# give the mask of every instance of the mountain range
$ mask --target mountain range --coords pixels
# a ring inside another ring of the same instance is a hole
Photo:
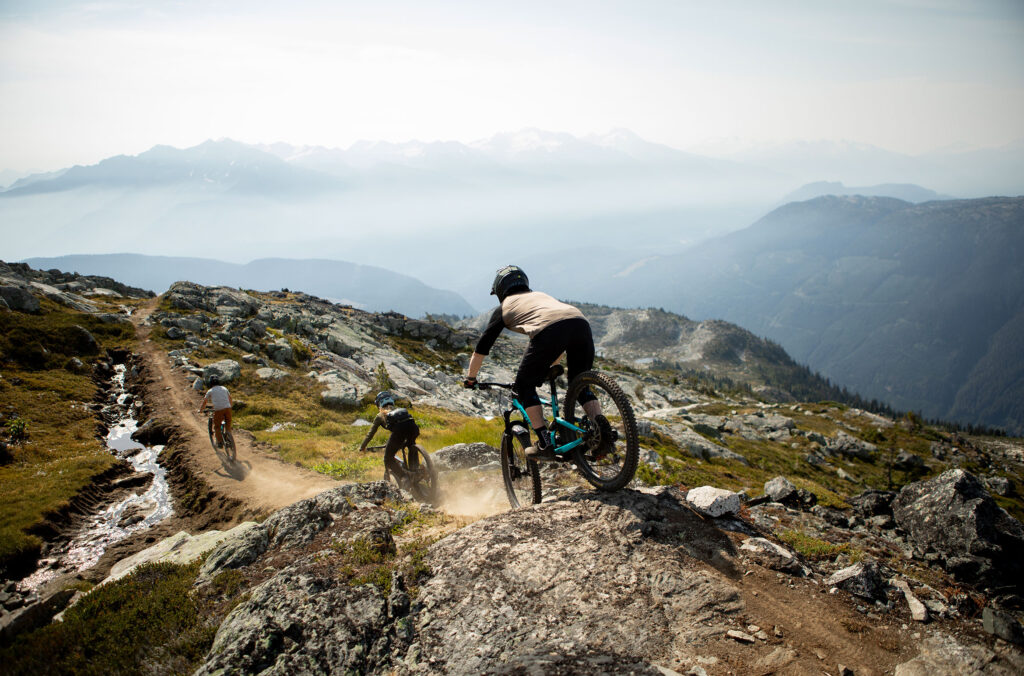
[[[662,306],[695,318],[720,317],[780,343],[795,359],[865,396],[931,417],[1000,426],[1016,433],[1024,432],[1024,270],[1024,197],[929,202],[916,205],[889,197],[831,196],[781,206],[748,228],[704,243],[682,254],[651,259],[595,293],[621,304]]]
[[[373,311],[393,310],[416,318],[428,313],[463,315],[473,313],[473,308],[456,293],[432,288],[411,277],[380,268],[341,261],[309,259],[260,259],[241,265],[213,259],[138,255],[134,254],[112,254],[108,255],[79,255],[45,258],[33,258],[26,261],[31,267],[89,274],[107,271],[118,279],[130,280],[130,284],[162,293],[176,281],[191,280],[208,285],[227,286],[265,291],[287,288],[300,290],[338,302]]]
[[[453,289],[479,307],[488,301],[474,270],[446,263],[450,255],[470,259],[490,270],[526,254],[547,274],[558,275],[562,250],[578,251],[605,266],[625,267],[649,256],[681,252],[702,241],[746,227],[779,204],[829,193],[882,195],[917,201],[963,195],[1024,194],[1024,147],[1019,144],[992,150],[910,157],[859,144],[809,143],[764,148],[721,159],[679,150],[645,140],[625,129],[583,137],[525,128],[474,142],[359,142],[346,149],[284,144],[249,145],[226,139],[181,149],[160,145],[138,155],[112,157],[90,166],[77,166],[22,178],[0,193],[0,215],[8,258],[122,251],[191,257],[210,231],[231,243],[208,257],[240,263],[270,256],[305,258],[315,249],[318,257],[359,262],[401,271],[435,287]],[[513,242],[539,242],[529,254],[478,244],[482,232]]]

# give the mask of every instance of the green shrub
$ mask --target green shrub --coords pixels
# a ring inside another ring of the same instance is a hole
[[[364,474],[379,465],[374,456],[368,456],[324,462],[313,466],[313,470],[327,475],[340,480],[344,480],[360,478]]]
[[[12,443],[22,443],[28,438],[28,424],[26,420],[22,418],[14,418],[5,423],[9,438]]]
[[[804,557],[811,560],[831,560],[840,554],[846,554],[854,561],[860,560],[863,556],[863,552],[853,547],[848,543],[834,544],[791,529],[775,533],[777,537],[791,546]]]
[[[5,674],[98,674],[151,672],[157,663],[165,673],[190,673],[210,649],[216,628],[205,621],[190,591],[200,563],[186,566],[163,563],[144,565],[126,577],[95,589],[80,602],[66,611],[63,622],[55,623],[21,636],[10,646],[0,650],[0,659]]]

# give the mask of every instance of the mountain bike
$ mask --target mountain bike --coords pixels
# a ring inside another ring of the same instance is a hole
[[[419,457],[419,467],[415,470],[410,470],[408,464],[407,447],[401,447],[401,457],[396,453],[395,457],[398,462],[398,469],[385,468],[385,480],[392,480],[398,487],[408,491],[416,499],[427,504],[435,504],[440,496],[438,476],[430,455],[416,443],[415,448]],[[370,446],[365,450],[385,450],[386,444],[376,446]]]
[[[228,428],[225,421],[221,421],[221,436],[223,440],[223,449],[228,459],[233,463],[236,458],[236,446],[232,432]],[[211,445],[215,451],[221,450],[217,444],[214,426],[213,409],[209,407],[203,409],[208,415],[208,432]]]
[[[506,389],[511,394],[501,413],[505,423],[500,446],[502,474],[509,502],[513,508],[541,502],[542,490],[539,462],[558,462],[574,464],[581,475],[598,490],[611,491],[621,489],[633,479],[639,460],[638,432],[632,407],[626,395],[617,384],[606,375],[596,371],[586,371],[573,378],[566,389],[563,408],[559,410],[556,381],[564,372],[562,365],[554,365],[546,376],[550,387],[550,399],[541,398],[541,404],[552,411],[548,426],[554,444],[553,459],[528,458],[525,451],[531,444],[529,419],[512,383],[477,382],[477,389]],[[596,397],[606,422],[597,422],[587,414],[579,400],[587,392]]]

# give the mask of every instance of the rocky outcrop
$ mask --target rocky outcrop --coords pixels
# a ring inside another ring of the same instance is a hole
[[[248,533],[263,531],[268,537],[264,551],[247,561],[253,571],[266,570],[261,560],[287,548],[296,553],[287,563],[278,557],[276,568],[222,623],[199,675],[226,671],[245,673],[533,673],[536,668],[564,674],[590,665],[599,673],[658,673],[655,663],[693,662],[695,646],[730,630],[743,606],[733,582],[715,567],[727,568],[735,553],[728,537],[683,506],[682,494],[672,488],[603,494],[581,493],[528,509],[501,514],[465,527],[434,544],[423,559],[431,574],[418,582],[419,594],[411,600],[404,575],[396,568],[388,583],[366,584],[337,575],[337,560],[357,542],[370,542],[385,559],[393,548],[389,529],[399,515],[388,512],[382,483],[361,488],[343,487],[282,510]],[[221,544],[209,557],[203,571],[207,580],[227,554],[242,549],[239,541]],[[701,541],[702,547],[679,548],[684,539]]]
[[[222,570],[249,565],[269,549],[276,548],[288,549],[308,544],[322,531],[339,518],[359,510],[371,510],[388,500],[400,503],[403,499],[394,486],[386,481],[366,484],[352,484],[341,486],[311,498],[297,502],[279,511],[257,526],[235,534],[221,542],[209,555],[200,570],[199,581],[203,583],[210,580]]]
[[[914,483],[903,488],[891,505],[897,525],[906,532],[916,556],[929,560],[937,560],[958,579],[987,586],[1018,585],[1024,570],[1024,526],[994,503],[978,479],[963,470],[950,470],[931,480]]]
[[[742,608],[736,589],[725,576],[670,543],[683,531],[712,545],[704,555],[722,563],[734,554],[730,542],[681,505],[681,495],[670,488],[646,493],[629,491],[608,495],[582,494],[476,523],[438,542],[429,553],[434,576],[423,585],[417,603],[422,608],[411,617],[418,649],[405,655],[432,672],[465,674],[502,670],[508,673],[526,673],[526,666],[549,654],[602,656],[609,673],[627,673],[630,669],[610,666],[680,659],[692,663],[694,646],[712,636],[724,634],[731,617]]]

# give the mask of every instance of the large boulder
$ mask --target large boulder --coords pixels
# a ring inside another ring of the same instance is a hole
[[[877,564],[870,560],[866,560],[842,569],[836,572],[826,580],[825,584],[843,589],[854,595],[870,600],[881,600],[886,598],[885,583],[880,574]]]
[[[4,285],[0,287],[0,297],[11,310],[32,313],[38,312],[40,308],[40,304],[37,298],[23,288],[16,286]]]
[[[203,379],[208,383],[211,376],[215,376],[221,384],[232,382],[240,377],[241,373],[241,368],[238,362],[230,359],[225,359],[205,366],[203,370]]]
[[[892,503],[896,496],[896,492],[870,489],[848,499],[848,501],[859,514],[865,518],[892,514]]]
[[[331,408],[350,408],[359,406],[361,402],[361,395],[359,390],[356,386],[341,382],[335,382],[325,390],[321,392],[321,403],[325,406]]]
[[[777,476],[764,484],[764,493],[774,502],[783,502],[796,493],[797,487],[783,476]]]
[[[917,556],[924,558],[935,558],[959,580],[987,585],[1019,585],[1024,568],[1024,526],[996,504],[976,477],[960,469],[954,469],[930,480],[913,483],[903,488],[892,504],[893,513],[898,526],[906,532]]]
[[[694,508],[711,517],[730,516],[739,512],[741,505],[739,495],[731,491],[710,486],[702,486],[691,490],[686,494],[686,499]]]
[[[437,469],[443,471],[450,471],[481,466],[499,461],[499,450],[483,442],[474,442],[472,443],[460,443],[445,447],[435,452],[431,456]]]
[[[840,430],[834,438],[828,440],[824,450],[832,456],[838,455],[865,460],[870,460],[874,458],[877,453],[877,446],[852,436]]]
[[[273,361],[284,365],[295,366],[297,365],[294,355],[294,350],[287,340],[282,338],[266,346],[267,353]]]
[[[152,546],[118,562],[112,568],[104,583],[124,577],[141,565],[148,563],[166,562],[180,564],[186,564],[199,558],[227,539],[240,538],[249,530],[257,526],[256,522],[245,522],[227,531],[212,530],[192,535],[183,531],[163,540]]]
[[[799,508],[803,507],[810,508],[816,504],[818,498],[812,493],[805,489],[799,489],[783,476],[778,476],[765,483],[764,487],[765,495],[772,501]]]

